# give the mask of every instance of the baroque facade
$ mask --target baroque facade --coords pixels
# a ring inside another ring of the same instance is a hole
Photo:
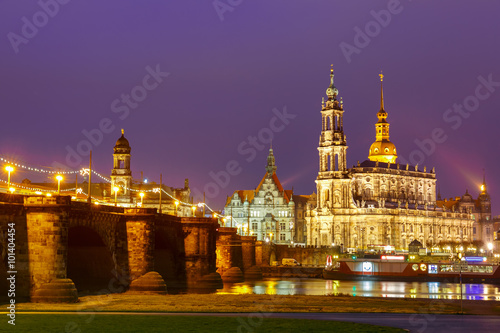
[[[444,210],[454,212],[464,212],[472,214],[472,217],[474,221],[472,234],[474,241],[482,242],[484,246],[492,242],[496,239],[495,234],[494,219],[491,214],[491,199],[487,189],[485,177],[483,177],[483,182],[480,188],[480,193],[477,199],[474,199],[468,191],[462,196],[448,199],[441,199],[439,194],[438,197],[437,205]]]
[[[316,201],[310,201],[306,212],[307,244],[317,246],[341,246],[345,248],[355,248],[366,249],[371,246],[391,245],[396,249],[407,249],[410,242],[417,238],[425,247],[446,242],[469,242],[473,240],[473,220],[469,211],[447,211],[438,206],[436,200],[436,176],[434,168],[428,171],[426,167],[397,164],[397,148],[389,139],[389,125],[383,99],[383,75],[380,73],[381,85],[381,104],[377,116],[375,142],[370,146],[368,160],[347,169],[346,157],[348,148],[344,132],[343,121],[344,107],[342,99],[338,100],[338,90],[334,84],[333,68],[330,74],[330,85],[326,92],[327,100],[322,103],[322,127],[319,143],[319,172],[316,180],[317,190]]]
[[[266,172],[261,181],[255,190],[239,190],[234,192],[227,200],[225,207],[225,214],[233,217],[226,221],[225,227],[238,227],[240,234],[256,236],[258,241],[271,241],[274,243],[284,244],[301,243],[305,241],[305,212],[309,196],[304,196],[294,195],[292,190],[284,190],[276,174],[277,168],[272,147],[267,158]]]

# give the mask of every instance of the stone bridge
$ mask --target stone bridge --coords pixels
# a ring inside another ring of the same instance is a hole
[[[218,223],[216,219],[179,217],[155,213],[157,209],[145,208],[125,208],[90,204],[72,201],[69,196],[25,196],[0,193],[0,236],[2,260],[0,267],[0,290],[7,290],[6,279],[8,275],[7,261],[8,255],[8,231],[9,225],[15,224],[15,249],[16,297],[25,298],[31,297],[45,284],[57,279],[71,279],[79,292],[118,292],[126,290],[131,282],[151,271],[155,271],[159,273],[170,290],[183,289],[193,287],[205,276],[216,273],[216,244]]]

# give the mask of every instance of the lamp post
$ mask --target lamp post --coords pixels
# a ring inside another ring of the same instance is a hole
[[[180,202],[176,200],[174,203],[175,205],[175,216],[177,216],[177,212],[179,203]]]
[[[117,206],[117,194],[119,190],[119,187],[115,187],[117,186],[113,187],[113,189],[115,196],[114,205]]]
[[[490,255],[492,255],[493,245],[490,241],[487,245],[487,247],[489,251]]]
[[[9,190],[11,193],[12,194],[15,192],[15,188],[14,187],[10,187]]]
[[[195,217],[195,213],[197,206],[193,205],[192,208],[193,213],[193,217]]]
[[[56,179],[58,182],[58,195],[60,195],[60,183],[62,179],[63,181],[63,177],[61,175],[57,175],[56,178]]]
[[[8,173],[8,181],[7,188],[10,188],[10,182],[11,172],[15,170],[14,169],[12,166],[9,165],[5,167],[5,169]]]
[[[139,194],[141,198],[141,203],[140,207],[143,207],[143,201],[145,194],[144,192],[140,192]]]

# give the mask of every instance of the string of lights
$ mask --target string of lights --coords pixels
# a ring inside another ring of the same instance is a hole
[[[54,174],[75,174],[79,172],[80,171],[57,171],[49,170],[42,168],[38,168],[27,166],[23,164],[17,163],[0,156],[0,161],[4,162],[7,164],[21,168],[29,171],[33,171],[41,173]]]
[[[34,167],[12,161],[4,157],[0,156],[0,162],[4,162],[5,164],[17,167],[29,171],[46,174],[69,175],[79,174],[82,176],[87,176],[90,170],[87,168],[83,168],[79,170],[61,171],[56,171],[50,170],[40,167]],[[232,216],[219,214],[205,203],[201,203],[195,204],[186,202],[179,200],[163,189],[160,190],[173,200],[184,206],[195,207],[201,208],[205,206],[214,216],[233,220]],[[38,192],[53,193],[58,191],[56,190],[35,188],[13,183],[9,183],[13,187],[21,188],[27,190]],[[144,190],[124,187],[125,189],[134,192],[140,192],[155,193],[159,192],[159,188],[155,188],[150,190]],[[112,183],[112,180],[92,169],[91,173],[108,183]],[[62,189],[61,192],[66,192],[75,191],[76,187],[69,189]],[[97,201],[104,202],[94,197],[91,198]],[[0,179],[1,182],[7,183],[7,181]],[[87,195],[84,191],[78,191],[83,193]]]
[[[10,187],[23,189],[33,191],[40,192],[53,193],[58,191],[56,190],[48,189],[44,189],[36,187],[30,187],[15,183],[10,182]],[[68,189],[62,189],[59,191],[63,192],[67,192],[74,191],[77,189],[75,188],[72,188]],[[0,182],[7,183],[9,182],[0,178]]]

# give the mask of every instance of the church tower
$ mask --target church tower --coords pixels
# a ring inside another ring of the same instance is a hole
[[[479,239],[483,241],[486,244],[493,242],[494,236],[493,221],[491,217],[491,200],[490,196],[488,192],[484,173],[483,175],[483,182],[480,187],[481,192],[478,197],[477,202],[477,209],[479,214],[479,218],[475,221],[479,223]]]
[[[333,64],[330,75],[330,86],[326,89],[327,101],[323,100],[321,113],[322,119],[322,128],[318,147],[319,155],[319,172],[316,180],[317,188],[317,204],[318,214],[323,214],[330,215],[330,208],[348,208],[350,205],[349,192],[349,180],[346,157],[347,145],[343,125],[343,114],[344,112],[342,98],[339,103],[337,99],[338,91],[334,84]]]
[[[132,177],[130,167],[131,148],[128,141],[124,136],[124,131],[122,128],[122,134],[115,144],[113,158],[113,167],[111,177],[111,192],[114,197],[114,186],[119,188],[117,199],[121,202],[131,203],[131,194],[130,190],[132,186]]]
[[[381,104],[379,112],[377,113],[378,121],[375,125],[376,133],[376,141],[371,145],[368,156],[371,161],[389,163],[396,163],[397,155],[396,147],[389,139],[389,124],[386,120],[388,113],[384,110],[383,87],[383,80],[384,74],[379,74],[381,82]]]
[[[273,152],[272,145],[269,150],[269,154],[267,158],[267,164],[266,169],[268,176],[271,176],[276,172],[277,168],[275,164],[275,158]]]

